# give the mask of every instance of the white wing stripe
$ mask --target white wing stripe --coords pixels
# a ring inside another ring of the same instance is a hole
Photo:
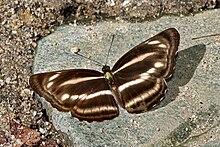
[[[67,94],[63,94],[61,97],[61,100],[64,101],[70,97],[70,95],[66,93]]]
[[[115,73],[127,67],[132,65],[133,64],[140,62],[146,58],[153,55],[157,54],[157,52],[150,52],[152,53],[147,53],[139,56],[133,59],[132,60],[125,64],[120,68],[113,73]]]
[[[69,80],[68,80],[63,83],[59,85],[61,87],[65,85],[74,84],[78,84],[78,83],[87,81],[91,80],[100,79],[104,77],[82,77],[84,78],[81,77],[79,78],[73,78]]]
[[[136,85],[145,81],[144,79],[138,79],[131,81],[124,84],[120,86],[118,87],[120,88],[118,88],[121,93],[124,89],[125,89],[131,86]]]
[[[98,91],[100,92],[93,93],[89,95],[86,94],[86,93],[79,95],[71,95],[71,96],[68,94],[66,94],[62,95],[61,100],[63,101],[69,98],[73,100],[75,100],[79,98],[80,99],[84,98],[87,99],[91,99],[101,95],[112,95],[112,92],[109,90],[104,90],[102,91]]]
[[[50,82],[48,83],[46,88],[48,89],[52,86],[54,82]]]
[[[162,43],[158,40],[154,40],[146,43],[152,45],[156,44],[158,44]]]
[[[156,62],[154,65],[155,69],[156,68],[164,67],[164,63],[160,62]]]
[[[168,47],[164,44],[159,44],[158,47],[162,48],[166,48]]]
[[[91,94],[86,97],[86,99],[89,99],[94,98],[101,95],[112,95],[112,92],[109,90],[104,90],[102,91],[101,91]]]
[[[92,114],[97,112],[110,111],[117,111],[117,107],[115,107],[108,105],[100,106],[96,107],[92,107],[88,109],[80,108],[80,107],[76,105],[76,106],[73,107],[77,110],[77,112],[80,114]],[[93,117],[95,116],[90,116]],[[103,113],[102,115],[104,115]]]
[[[143,101],[142,97],[140,96],[138,96],[132,99],[126,103],[126,107],[131,107],[131,106],[140,102]]]
[[[57,78],[60,74],[61,73],[58,73],[50,77],[48,81],[51,81]]]
[[[155,86],[150,89],[146,90],[145,92],[141,93],[126,103],[126,107],[130,107],[135,104],[139,102],[143,101],[156,93],[157,92],[158,92],[160,88],[160,84],[156,84]]]

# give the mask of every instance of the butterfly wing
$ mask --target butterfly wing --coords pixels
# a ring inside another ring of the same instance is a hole
[[[84,69],[73,69],[71,70],[66,70],[54,72],[43,73],[32,75],[30,79],[30,85],[33,89],[37,93],[51,103],[52,106],[56,108],[60,111],[71,111],[72,116],[77,118],[80,120],[84,120],[89,122],[96,121],[102,121],[107,119],[111,119],[119,115],[118,107],[110,89],[103,76],[103,74],[97,71]]]
[[[119,98],[121,102],[122,107],[124,107],[128,112],[133,113],[139,113],[150,109],[156,104],[161,101],[164,96],[167,87],[164,79],[168,78],[172,75],[175,65],[176,55],[179,43],[179,34],[176,29],[170,28],[160,33],[145,41],[139,45],[135,47],[124,55],[117,61],[112,70],[114,75],[114,79],[117,87],[118,87]]]
[[[142,75],[140,76],[133,77],[127,78],[115,77],[115,81],[117,89],[119,94],[118,95],[119,100],[122,104],[121,106],[125,108],[129,113],[140,113],[151,109],[152,108],[162,100],[165,94],[165,89],[166,91],[167,86],[164,80],[160,78],[156,78],[148,75]]]
[[[153,76],[161,78],[161,77],[166,78],[167,78],[172,74],[174,66],[175,66],[175,58],[177,51],[179,43],[179,34],[176,29],[172,28],[171,28],[162,32],[143,42],[129,51],[125,54],[117,61],[112,70],[114,74],[115,73],[119,74],[123,76],[122,74],[129,74],[128,76],[136,75],[144,73],[148,73]]]

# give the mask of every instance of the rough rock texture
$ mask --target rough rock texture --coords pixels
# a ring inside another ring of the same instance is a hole
[[[81,122],[76,119],[71,117],[69,113],[62,113],[51,107],[44,99],[40,98],[51,117],[55,128],[68,134],[73,146],[148,146],[152,145],[157,146],[197,146],[201,145],[208,146],[220,145],[220,101],[219,97],[220,91],[219,89],[220,83],[219,77],[220,73],[220,44],[219,38],[208,38],[192,40],[193,37],[219,33],[220,28],[219,24],[220,16],[220,10],[214,10],[192,16],[184,17],[165,16],[155,21],[139,23],[113,22],[101,22],[95,25],[77,25],[66,25],[58,27],[55,32],[39,41],[34,66],[34,73],[74,68],[92,68],[100,70],[100,67],[95,66],[93,63],[71,53],[71,48],[77,47],[81,49],[81,53],[103,63],[106,57],[106,53],[110,44],[112,34],[116,34],[113,44],[108,63],[112,66],[121,55],[139,43],[167,28],[174,27],[179,30],[181,37],[177,62],[175,73],[172,78],[168,83],[169,90],[165,100],[153,110],[139,115],[128,114],[125,110],[121,109],[119,117],[112,120],[99,123],[93,123]]]
[[[165,14],[169,14],[180,15],[180,14],[187,15],[211,8],[215,8],[219,7],[219,2],[216,0],[186,0],[188,1],[180,0],[181,1],[173,0],[109,0],[105,1],[101,0],[96,0],[88,1],[76,0],[68,4],[68,7],[63,8],[63,14],[67,16],[69,20],[82,20],[84,19],[89,20],[104,19],[107,17],[114,17],[118,20],[122,19],[131,20],[129,19],[144,20],[148,20],[154,18],[159,17]]]
[[[56,131],[51,123],[48,119],[46,112],[33,96],[33,92],[28,83],[31,73],[34,54],[39,39],[53,32],[54,27],[68,22],[72,22],[76,24],[83,20],[83,23],[88,23],[108,19],[116,18],[113,21],[122,20],[130,20],[134,19],[138,21],[143,19],[147,20],[153,18],[161,16],[164,14],[176,14],[179,16],[191,14],[205,10],[220,7],[219,0],[174,1],[170,0],[159,1],[157,0],[148,1],[144,0],[109,0],[105,1],[101,0],[92,0],[88,1],[76,0],[50,0],[44,1],[40,0],[30,0],[26,1],[22,0],[0,0],[0,84],[0,146],[16,146],[27,145],[31,146],[30,142],[38,146],[60,145],[65,146],[69,143],[62,133]],[[27,137],[30,132],[34,136]],[[40,134],[37,138],[34,134]],[[17,135],[19,131],[22,135]],[[36,139],[40,136],[40,140]]]

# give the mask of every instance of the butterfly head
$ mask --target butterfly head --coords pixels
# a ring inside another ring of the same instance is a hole
[[[104,73],[107,72],[110,72],[108,71],[112,72],[111,71],[110,66],[104,65],[103,64],[102,70]]]

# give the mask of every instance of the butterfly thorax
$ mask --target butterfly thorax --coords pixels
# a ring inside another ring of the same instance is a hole
[[[110,69],[110,67],[106,65],[104,65],[102,69],[103,72],[106,80],[108,83],[108,84],[113,85],[114,85],[114,80],[112,72]]]

